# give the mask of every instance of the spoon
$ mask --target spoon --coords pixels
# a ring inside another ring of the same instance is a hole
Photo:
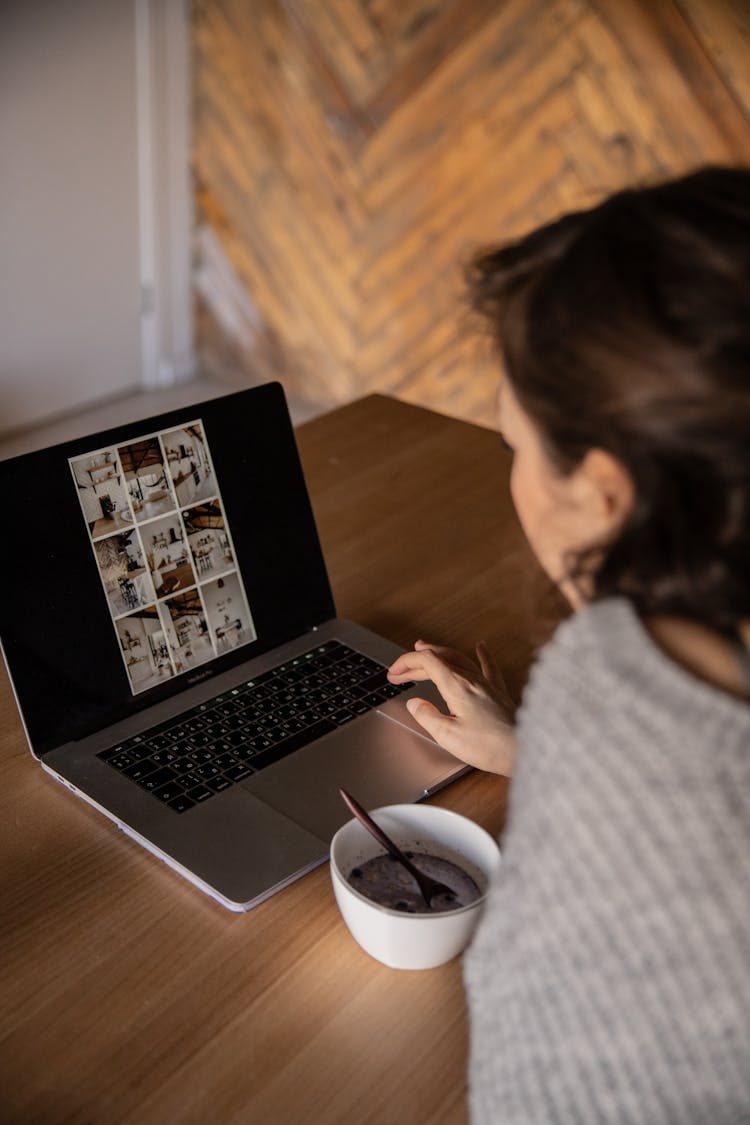
[[[339,789],[340,795],[356,818],[382,845],[393,858],[404,866],[416,882],[428,908],[433,909],[433,901],[442,896],[447,907],[456,902],[456,895],[448,886],[422,873],[417,868],[353,797],[343,789]]]

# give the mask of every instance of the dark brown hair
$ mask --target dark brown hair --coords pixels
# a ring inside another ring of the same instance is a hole
[[[678,613],[730,632],[750,613],[750,170],[707,168],[661,185],[621,191],[590,210],[569,214],[507,246],[478,254],[468,272],[473,305],[489,318],[518,401],[537,426],[553,465],[565,476],[591,448],[606,449],[624,464],[636,485],[636,508],[617,541],[607,546],[594,576],[594,598],[623,593],[644,613]],[[574,580],[591,568],[592,552],[570,561]]]

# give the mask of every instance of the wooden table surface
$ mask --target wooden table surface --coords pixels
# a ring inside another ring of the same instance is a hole
[[[0,683],[0,802],[1,936],[0,1119],[4,1122],[210,1123],[465,1122],[467,1029],[459,960],[425,973],[392,971],[369,958],[351,938],[338,914],[326,864],[247,915],[232,915],[204,896],[46,775],[29,754],[4,669]],[[374,395],[304,425],[297,434],[339,611],[408,647],[420,635],[468,649],[484,636],[519,689],[533,650],[541,584],[513,515],[507,486],[508,460],[494,432]],[[508,782],[475,773],[453,784],[432,800],[472,817],[496,835],[502,829]]]

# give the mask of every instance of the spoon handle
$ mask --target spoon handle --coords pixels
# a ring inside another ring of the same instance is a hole
[[[340,788],[340,793],[343,799],[357,819],[374,835],[393,858],[400,860],[410,867],[412,866],[405,855],[394,843],[356,800],[344,790]]]
[[[402,864],[414,878],[429,907],[432,897],[437,893],[445,891],[451,894],[450,889],[436,882],[418,870],[401,850],[387,835],[356,800],[344,790],[340,789],[340,795],[356,818],[374,835],[392,857]]]

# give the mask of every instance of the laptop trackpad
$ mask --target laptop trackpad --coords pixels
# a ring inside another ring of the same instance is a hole
[[[449,775],[462,771],[462,764],[431,741],[377,711],[368,715],[270,767],[242,784],[254,795],[328,843],[337,829],[351,817],[338,792],[339,787],[346,789],[365,807],[372,808],[388,804],[417,801]]]

